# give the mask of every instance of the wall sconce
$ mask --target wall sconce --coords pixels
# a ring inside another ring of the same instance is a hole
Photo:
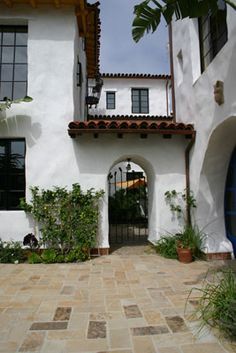
[[[82,81],[82,66],[78,59],[77,65],[76,78],[76,83],[77,87],[81,87]]]
[[[225,82],[217,80],[219,81],[216,81],[216,82],[214,86],[214,98],[216,102],[218,105],[222,105],[224,102],[224,83]]]

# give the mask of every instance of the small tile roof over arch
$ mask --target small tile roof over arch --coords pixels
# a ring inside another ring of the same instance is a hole
[[[167,74],[142,74],[136,73],[138,74],[132,73],[103,73],[101,74],[102,78],[135,78],[152,79],[170,79],[171,77],[171,75]]]
[[[117,120],[99,119],[101,120],[77,121],[73,121],[69,123],[69,127],[68,132],[71,137],[85,133],[134,133],[149,134],[175,135],[184,135],[190,137],[194,137],[195,133],[194,126],[190,124],[179,123],[175,122],[147,120]]]

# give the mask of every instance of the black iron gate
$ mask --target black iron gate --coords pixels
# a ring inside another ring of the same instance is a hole
[[[108,177],[109,189],[109,240],[110,244],[137,243],[143,243],[147,241],[148,231],[148,209],[147,186],[146,178],[142,172],[131,171],[133,172],[124,171],[120,168],[118,168],[118,172],[110,173]]]

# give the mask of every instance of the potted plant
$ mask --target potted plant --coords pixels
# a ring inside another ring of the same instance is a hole
[[[202,257],[203,253],[202,250],[205,234],[199,229],[197,225],[192,226],[191,217],[191,212],[193,208],[196,208],[196,201],[194,197],[192,192],[186,193],[177,192],[174,190],[165,192],[166,201],[169,205],[172,212],[176,213],[178,218],[182,218],[184,225],[183,230],[175,235],[176,237],[176,249],[179,261],[181,262],[188,263],[192,262],[194,259]],[[184,210],[180,201],[184,201],[187,207],[186,211]]]

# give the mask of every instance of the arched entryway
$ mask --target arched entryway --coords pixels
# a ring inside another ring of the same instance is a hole
[[[146,173],[139,165],[135,163],[128,157],[126,160],[118,163],[111,169],[108,178],[109,204],[109,242],[111,246],[115,244],[139,244],[147,242],[148,234],[148,200],[147,177]]]
[[[225,215],[226,233],[227,237],[231,242],[233,246],[234,254],[235,256],[236,254],[236,147],[235,147],[232,154],[228,170],[226,183],[225,194]]]

